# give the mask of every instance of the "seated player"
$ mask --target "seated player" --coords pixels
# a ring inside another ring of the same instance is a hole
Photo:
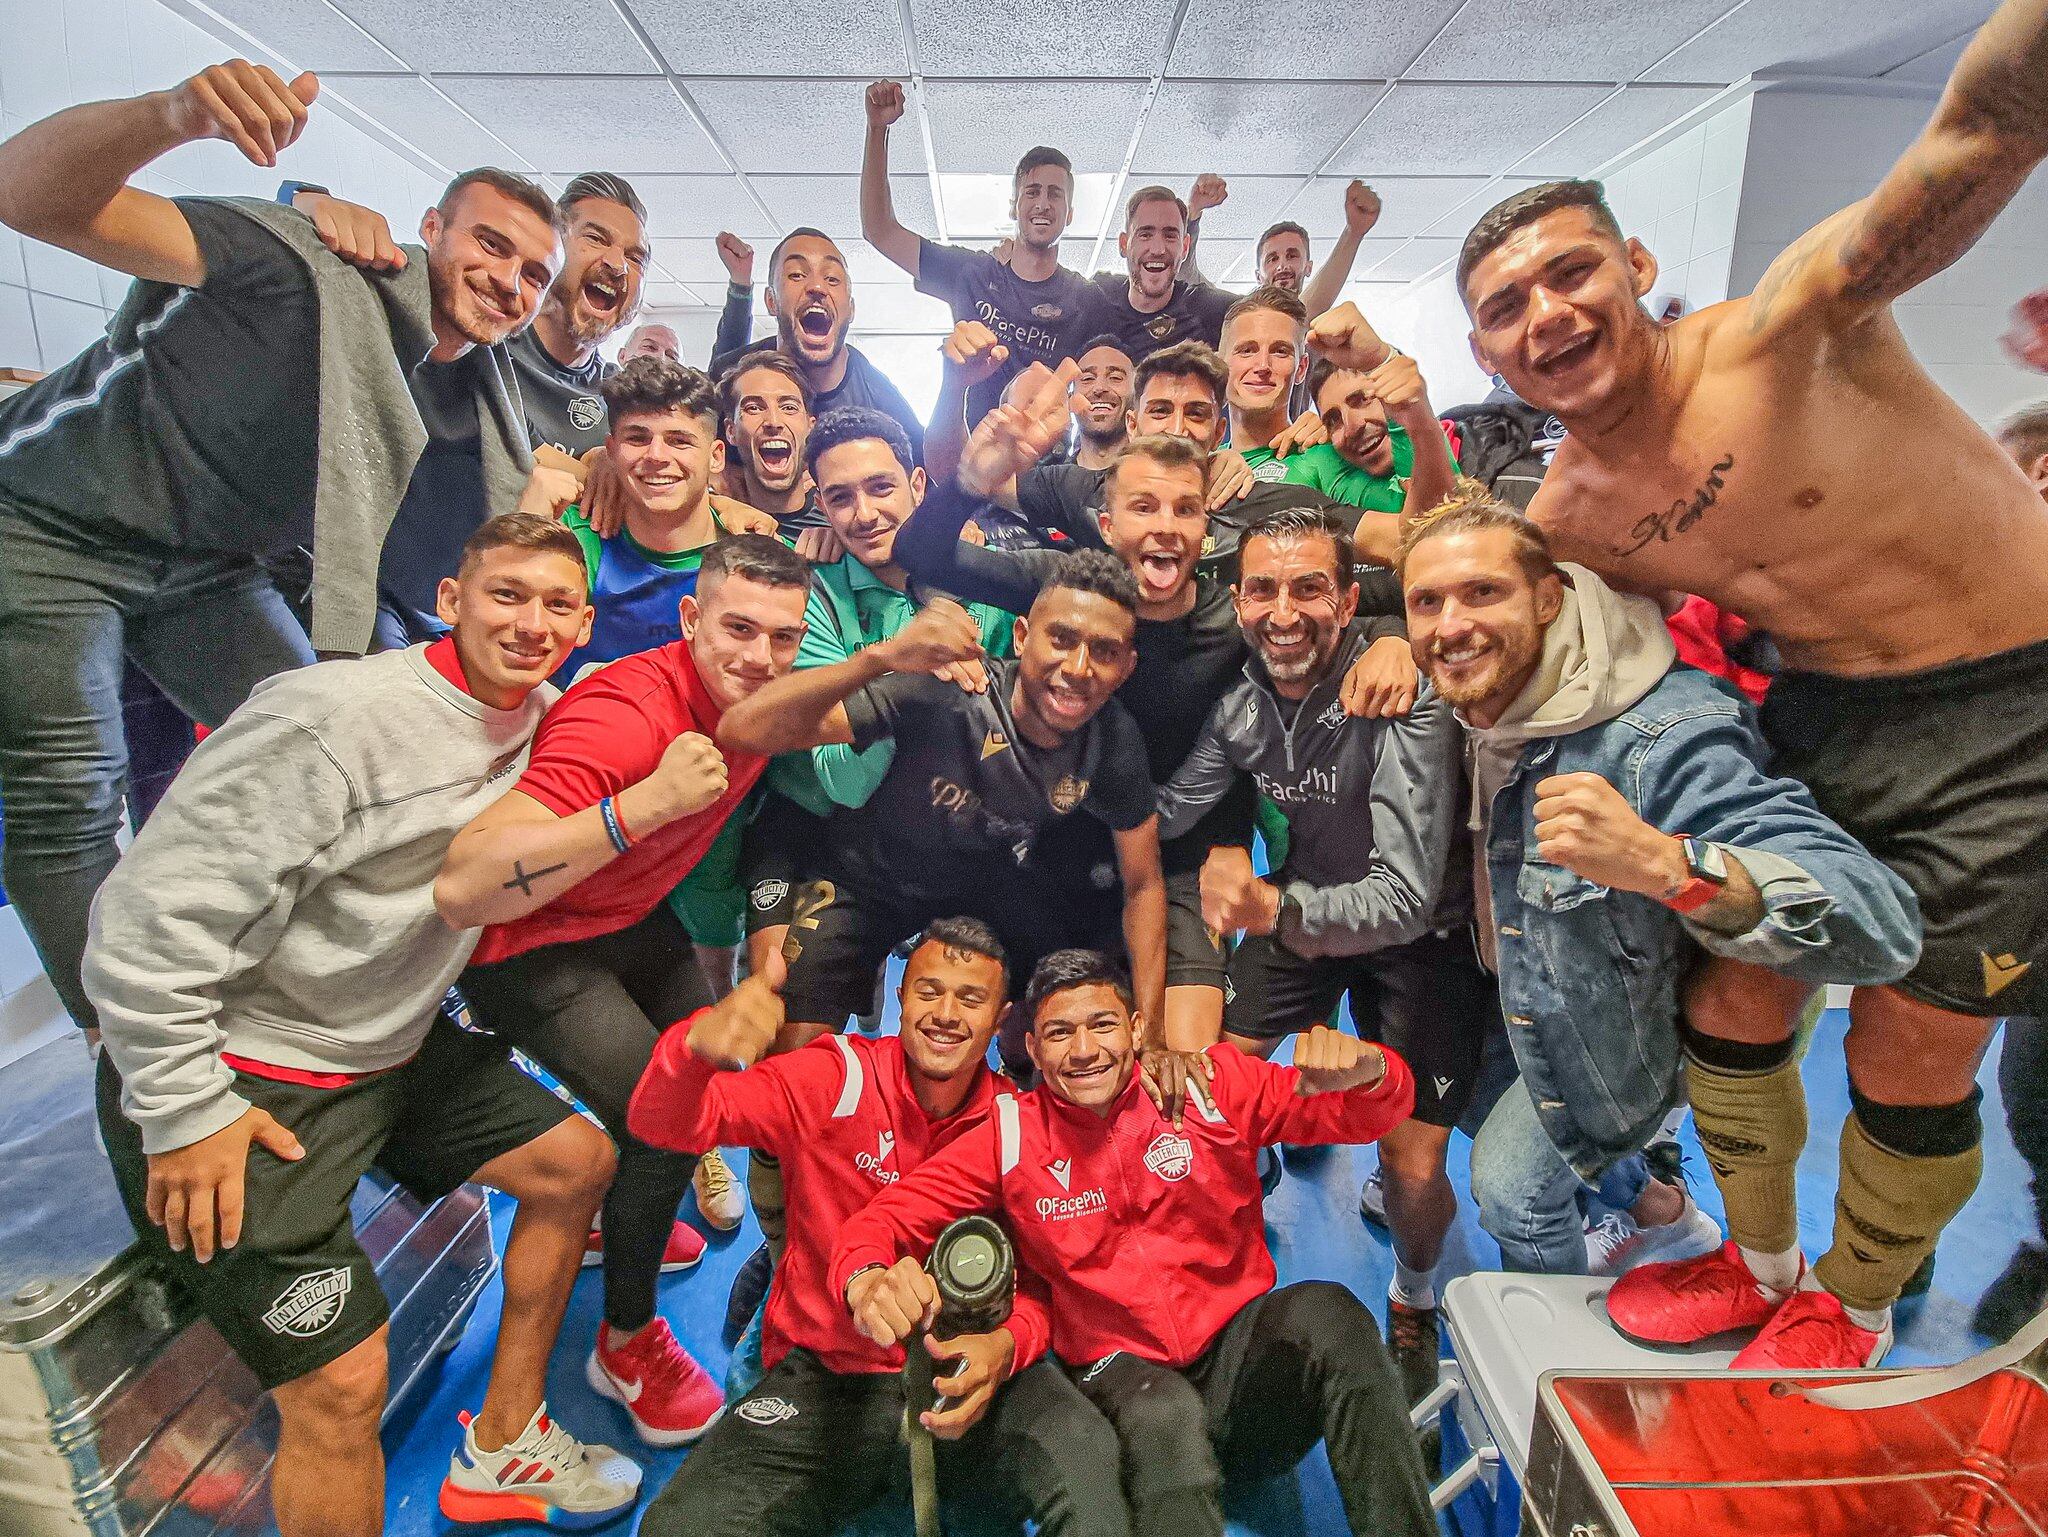
[[[1460,789],[1460,736],[1448,705],[1428,690],[1403,719],[1359,718],[1340,706],[1340,679],[1371,641],[1351,628],[1358,598],[1348,538],[1336,520],[1302,508],[1268,514],[1244,538],[1234,608],[1250,655],[1235,686],[1216,703],[1190,754],[1161,790],[1162,834],[1175,837],[1247,779],[1286,817],[1286,860],[1268,880],[1255,875],[1248,848],[1226,845],[1210,851],[1200,873],[1200,913],[1209,930],[1245,936],[1230,958],[1223,1024],[1227,1040],[1265,1057],[1286,1037],[1332,1020],[1347,993],[1358,1035],[1394,1047],[1416,1072],[1414,1113],[1381,1137],[1380,1169],[1396,1267],[1389,1291],[1388,1336],[1412,1401],[1436,1386],[1439,1354],[1434,1274],[1457,1202],[1445,1167],[1450,1135],[1472,1100],[1484,1041],[1500,1014],[1494,985],[1477,961],[1471,929],[1469,845],[1455,835],[1470,802]]]
[[[717,384],[726,446],[726,476],[734,495],[741,501],[774,517],[781,534],[788,539],[824,524],[807,470],[806,444],[814,422],[811,389],[801,370],[788,356],[770,347],[745,354],[727,368]]]
[[[916,614],[898,633],[836,664],[798,671],[733,709],[719,726],[722,745],[743,755],[780,753],[839,743],[861,751],[892,738],[896,750],[887,772],[862,806],[836,812],[814,870],[811,898],[789,931],[788,1040],[794,1045],[868,1007],[876,969],[891,949],[938,915],[965,913],[989,921],[1012,954],[1046,954],[1095,913],[1088,868],[1047,862],[1039,844],[1076,812],[1101,821],[1112,830],[1124,936],[1144,997],[1157,1009],[1163,992],[1165,910],[1152,791],[1136,726],[1111,697],[1133,669],[1136,591],[1124,567],[1097,551],[1067,554],[1014,627],[1015,661],[987,660],[976,624],[955,601],[938,600]],[[933,674],[972,661],[987,667],[987,691],[972,693]]]
[[[352,1226],[350,1196],[373,1163],[429,1200],[473,1178],[519,1200],[503,1258],[504,1310],[484,1405],[464,1431],[440,1499],[451,1520],[589,1523],[632,1504],[640,1471],[611,1448],[578,1444],[545,1411],[544,1374],[588,1228],[613,1169],[606,1140],[483,1038],[463,1033],[436,1011],[479,936],[444,923],[433,905],[432,868],[457,831],[506,789],[554,692],[544,681],[591,621],[576,543],[553,517],[511,513],[485,522],[440,590],[439,615],[453,632],[430,645],[291,671],[269,682],[200,744],[100,891],[82,976],[104,1030],[97,1099],[102,1136],[136,1230],[274,1398],[280,1419],[271,1495],[283,1537],[384,1531],[384,1486],[379,1424],[386,1400],[388,1304]]]
[[[703,556],[696,593],[680,600],[680,641],[614,662],[576,685],[547,716],[518,785],[455,837],[436,883],[436,901],[450,925],[488,925],[461,987],[490,1028],[548,1069],[605,1125],[620,1149],[620,1171],[604,1204],[604,1321],[585,1373],[595,1392],[620,1401],[642,1439],[654,1445],[681,1445],[701,1434],[722,1409],[722,1395],[655,1310],[655,1283],[674,1238],[677,1205],[690,1182],[693,1160],[645,1146],[628,1132],[625,1107],[664,1027],[708,1000],[707,985],[689,952],[688,936],[664,898],[701,857],[765,768],[765,758],[718,749],[711,740],[723,714],[791,667],[801,633],[811,567],[767,535],[746,534],[719,541]],[[670,366],[640,359],[631,368]]]
[[[1006,1221],[1023,1272],[1046,1287],[1052,1348],[1081,1391],[1115,1424],[1134,1533],[1221,1535],[1220,1488],[1226,1479],[1275,1477],[1324,1441],[1351,1531],[1359,1537],[1433,1537],[1438,1530],[1399,1384],[1367,1310],[1342,1285],[1312,1281],[1277,1289],[1255,1159],[1262,1146],[1370,1141],[1401,1121],[1412,1105],[1413,1079],[1398,1055],[1321,1026],[1304,1035],[1286,1069],[1221,1046],[1207,1052],[1212,1076],[1178,1122],[1161,1111],[1139,1084],[1134,1042],[1141,1026],[1122,975],[1100,952],[1064,950],[1044,959],[1025,990],[1029,1050],[1044,1082],[1033,1094],[997,1097],[992,1114],[845,1220],[829,1260],[830,1285],[865,1336],[886,1347],[931,1322],[937,1294],[917,1259],[952,1219],[989,1211]]]
[[[874,1040],[834,1036],[765,1060],[784,1021],[782,1002],[764,976],[750,978],[727,1000],[667,1033],[631,1102],[631,1127],[645,1142],[689,1152],[733,1140],[780,1157],[792,1206],[802,1214],[774,1274],[764,1325],[765,1376],[696,1448],[641,1521],[646,1537],[805,1537],[837,1530],[904,1482],[902,1351],[875,1343],[854,1328],[827,1277],[828,1260],[843,1223],[872,1197],[986,1119],[1002,1083],[983,1063],[1008,994],[1004,951],[992,931],[975,919],[941,918],[927,925],[903,970],[900,1035]],[[993,1502],[1014,1520],[1033,1519],[1041,1533],[1121,1537],[1128,1529],[1111,1430],[1045,1353],[1044,1307],[1025,1289],[1008,1324],[989,1333],[930,1341],[941,1371],[933,1385],[951,1403],[922,1415],[939,1443],[939,1488]]]
[[[1711,1160],[1728,1152],[1708,1118],[1726,1107],[1720,1077],[1692,1066],[1707,1050],[1742,1074],[1764,1048],[1701,1043],[1680,1021],[1680,988],[1690,945],[1814,983],[1883,984],[1907,972],[1920,951],[1920,917],[1908,887],[1818,809],[1803,784],[1770,775],[1751,709],[1701,672],[1672,666],[1674,647],[1655,602],[1618,594],[1584,567],[1555,564],[1536,526],[1468,481],[1457,497],[1406,535],[1402,568],[1415,658],[1467,727],[1483,857],[1474,862],[1482,953],[1496,971],[1520,1077],[1487,1118],[1473,1149],[1473,1195],[1509,1269],[1577,1273],[1587,1264],[1578,1198],[1595,1188],[1605,1205],[1694,1244],[1681,1191],[1649,1181],[1639,1153],[1680,1095],[1682,1070]],[[1609,1314],[1625,1333],[1656,1343],[1660,1313],[1630,1306],[1642,1278],[1669,1271],[1674,1260],[1632,1270],[1609,1293]],[[1743,1253],[1797,1237],[1738,1228],[1720,1263],[1731,1306],[1757,1285],[1734,1279]],[[1739,1121],[1734,1134],[1772,1148],[1798,1130]],[[1778,1172],[1789,1192],[1794,1167],[1788,1157]]]

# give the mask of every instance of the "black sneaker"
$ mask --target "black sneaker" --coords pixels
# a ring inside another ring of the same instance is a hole
[[[763,1243],[741,1265],[735,1275],[728,1302],[722,1335],[725,1346],[729,1351],[734,1347],[765,1298],[772,1278],[772,1263],[767,1245]]]
[[[1436,1388],[1440,1375],[1439,1327],[1437,1308],[1415,1308],[1390,1298],[1387,1305],[1386,1340],[1402,1383],[1407,1402],[1411,1408]]]
[[[1681,1144],[1674,1138],[1651,1141],[1644,1149],[1643,1155],[1652,1177],[1665,1184],[1682,1187],[1687,1184],[1684,1168],[1684,1153]]]
[[[1973,1328],[1980,1334],[2000,1343],[2010,1340],[2048,1304],[2048,1247],[2032,1243],[2020,1245],[1999,1277],[1986,1290],[1973,1317]]]

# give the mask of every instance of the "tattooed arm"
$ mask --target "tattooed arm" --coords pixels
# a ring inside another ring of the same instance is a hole
[[[2048,0],[2006,0],[1968,45],[1927,127],[1870,196],[1824,221],[1784,251],[1763,276],[1750,300],[1750,333],[1758,338],[1810,323],[1836,327],[1857,324],[1959,259],[1974,244],[2048,152]]]

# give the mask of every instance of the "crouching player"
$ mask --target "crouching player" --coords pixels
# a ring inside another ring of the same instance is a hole
[[[1030,1016],[1027,1047],[1044,1083],[1030,1095],[997,1095],[992,1114],[842,1224],[828,1281],[864,1336],[887,1347],[933,1317],[937,1292],[916,1261],[951,1220],[979,1210],[1006,1218],[1021,1269],[1047,1286],[1052,1347],[1081,1391],[1115,1424],[1132,1530],[1142,1537],[1221,1537],[1220,1487],[1226,1478],[1276,1476],[1324,1440],[1352,1533],[1389,1537],[1437,1533],[1401,1387],[1369,1311],[1341,1285],[1312,1281],[1279,1289],[1264,1232],[1257,1154],[1262,1145],[1370,1142],[1406,1117],[1413,1105],[1413,1078],[1398,1055],[1319,1025],[1299,1038],[1293,1067],[1278,1067],[1224,1046],[1209,1048],[1210,1075],[1177,1125],[1145,1091],[1135,1058],[1136,1019],[1129,987],[1105,955],[1072,949],[1048,955],[1032,976],[1022,1005]]]
[[[503,1259],[503,1316],[482,1411],[468,1422],[439,1501],[451,1520],[589,1525],[619,1513],[637,1498],[640,1470],[610,1447],[579,1445],[542,1404],[546,1368],[591,1221],[614,1172],[607,1138],[512,1064],[504,1047],[461,1032],[435,1012],[479,936],[443,923],[432,900],[435,873],[456,832],[515,783],[552,690],[544,682],[592,623],[576,539],[554,518],[515,512],[484,523],[440,587],[437,611],[452,633],[427,645],[290,671],[267,682],[198,748],[96,898],[82,975],[105,1032],[97,1103],[104,1141],[135,1227],[274,1397],[280,1420],[272,1499],[283,1537],[372,1537],[385,1529],[380,1419],[386,1400],[388,1305],[350,1219],[350,1196],[373,1163],[429,1199],[474,1178],[519,1200]]]
[[[827,1035],[801,1049],[763,1061],[784,1021],[779,978],[749,977],[726,999],[665,1034],[630,1104],[629,1127],[645,1143],[695,1153],[727,1141],[770,1151],[780,1157],[793,1223],[765,1305],[763,1355],[768,1374],[708,1434],[643,1519],[646,1537],[766,1537],[834,1531],[900,1486],[908,1462],[900,1448],[903,1354],[894,1337],[879,1344],[855,1329],[826,1275],[830,1251],[846,1218],[936,1152],[986,1122],[1001,1082],[983,1064],[1007,994],[1005,956],[992,931],[976,920],[950,917],[929,924],[904,968],[900,1036],[874,1040]],[[1048,1330],[1042,1304],[1020,1294],[1009,1324],[986,1334],[930,1341],[933,1356],[951,1368],[934,1382],[951,1406],[925,1412],[924,1422],[943,1443],[938,1461],[940,1487],[968,1488],[1053,1537],[1118,1537],[1128,1531],[1110,1426],[1044,1354]]]

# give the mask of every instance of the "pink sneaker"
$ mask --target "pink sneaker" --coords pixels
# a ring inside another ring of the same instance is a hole
[[[666,1244],[660,1267],[661,1273],[671,1273],[691,1269],[701,1261],[706,1251],[707,1243],[703,1235],[687,1222],[678,1219],[673,1225]],[[594,1225],[588,1234],[582,1264],[586,1268],[602,1263],[604,1251],[602,1228]]]
[[[1806,1288],[1794,1292],[1760,1333],[1731,1363],[1731,1370],[1766,1370],[1787,1373],[1829,1372],[1877,1366],[1888,1351],[1894,1339],[1889,1313],[1882,1331],[1864,1329],[1848,1317],[1842,1303],[1827,1290]]]
[[[1766,1326],[1783,1303],[1784,1297],[1762,1286],[1753,1276],[1733,1240],[1711,1253],[1697,1258],[1646,1264],[1618,1278],[1607,1297],[1607,1313],[1618,1331],[1634,1342],[1655,1348],[1713,1347]]]
[[[642,1441],[661,1448],[692,1443],[714,1424],[724,1412],[723,1390],[677,1342],[666,1320],[658,1317],[622,1346],[607,1347],[608,1326],[600,1325],[598,1343],[586,1362],[586,1378],[593,1391],[622,1405]]]

